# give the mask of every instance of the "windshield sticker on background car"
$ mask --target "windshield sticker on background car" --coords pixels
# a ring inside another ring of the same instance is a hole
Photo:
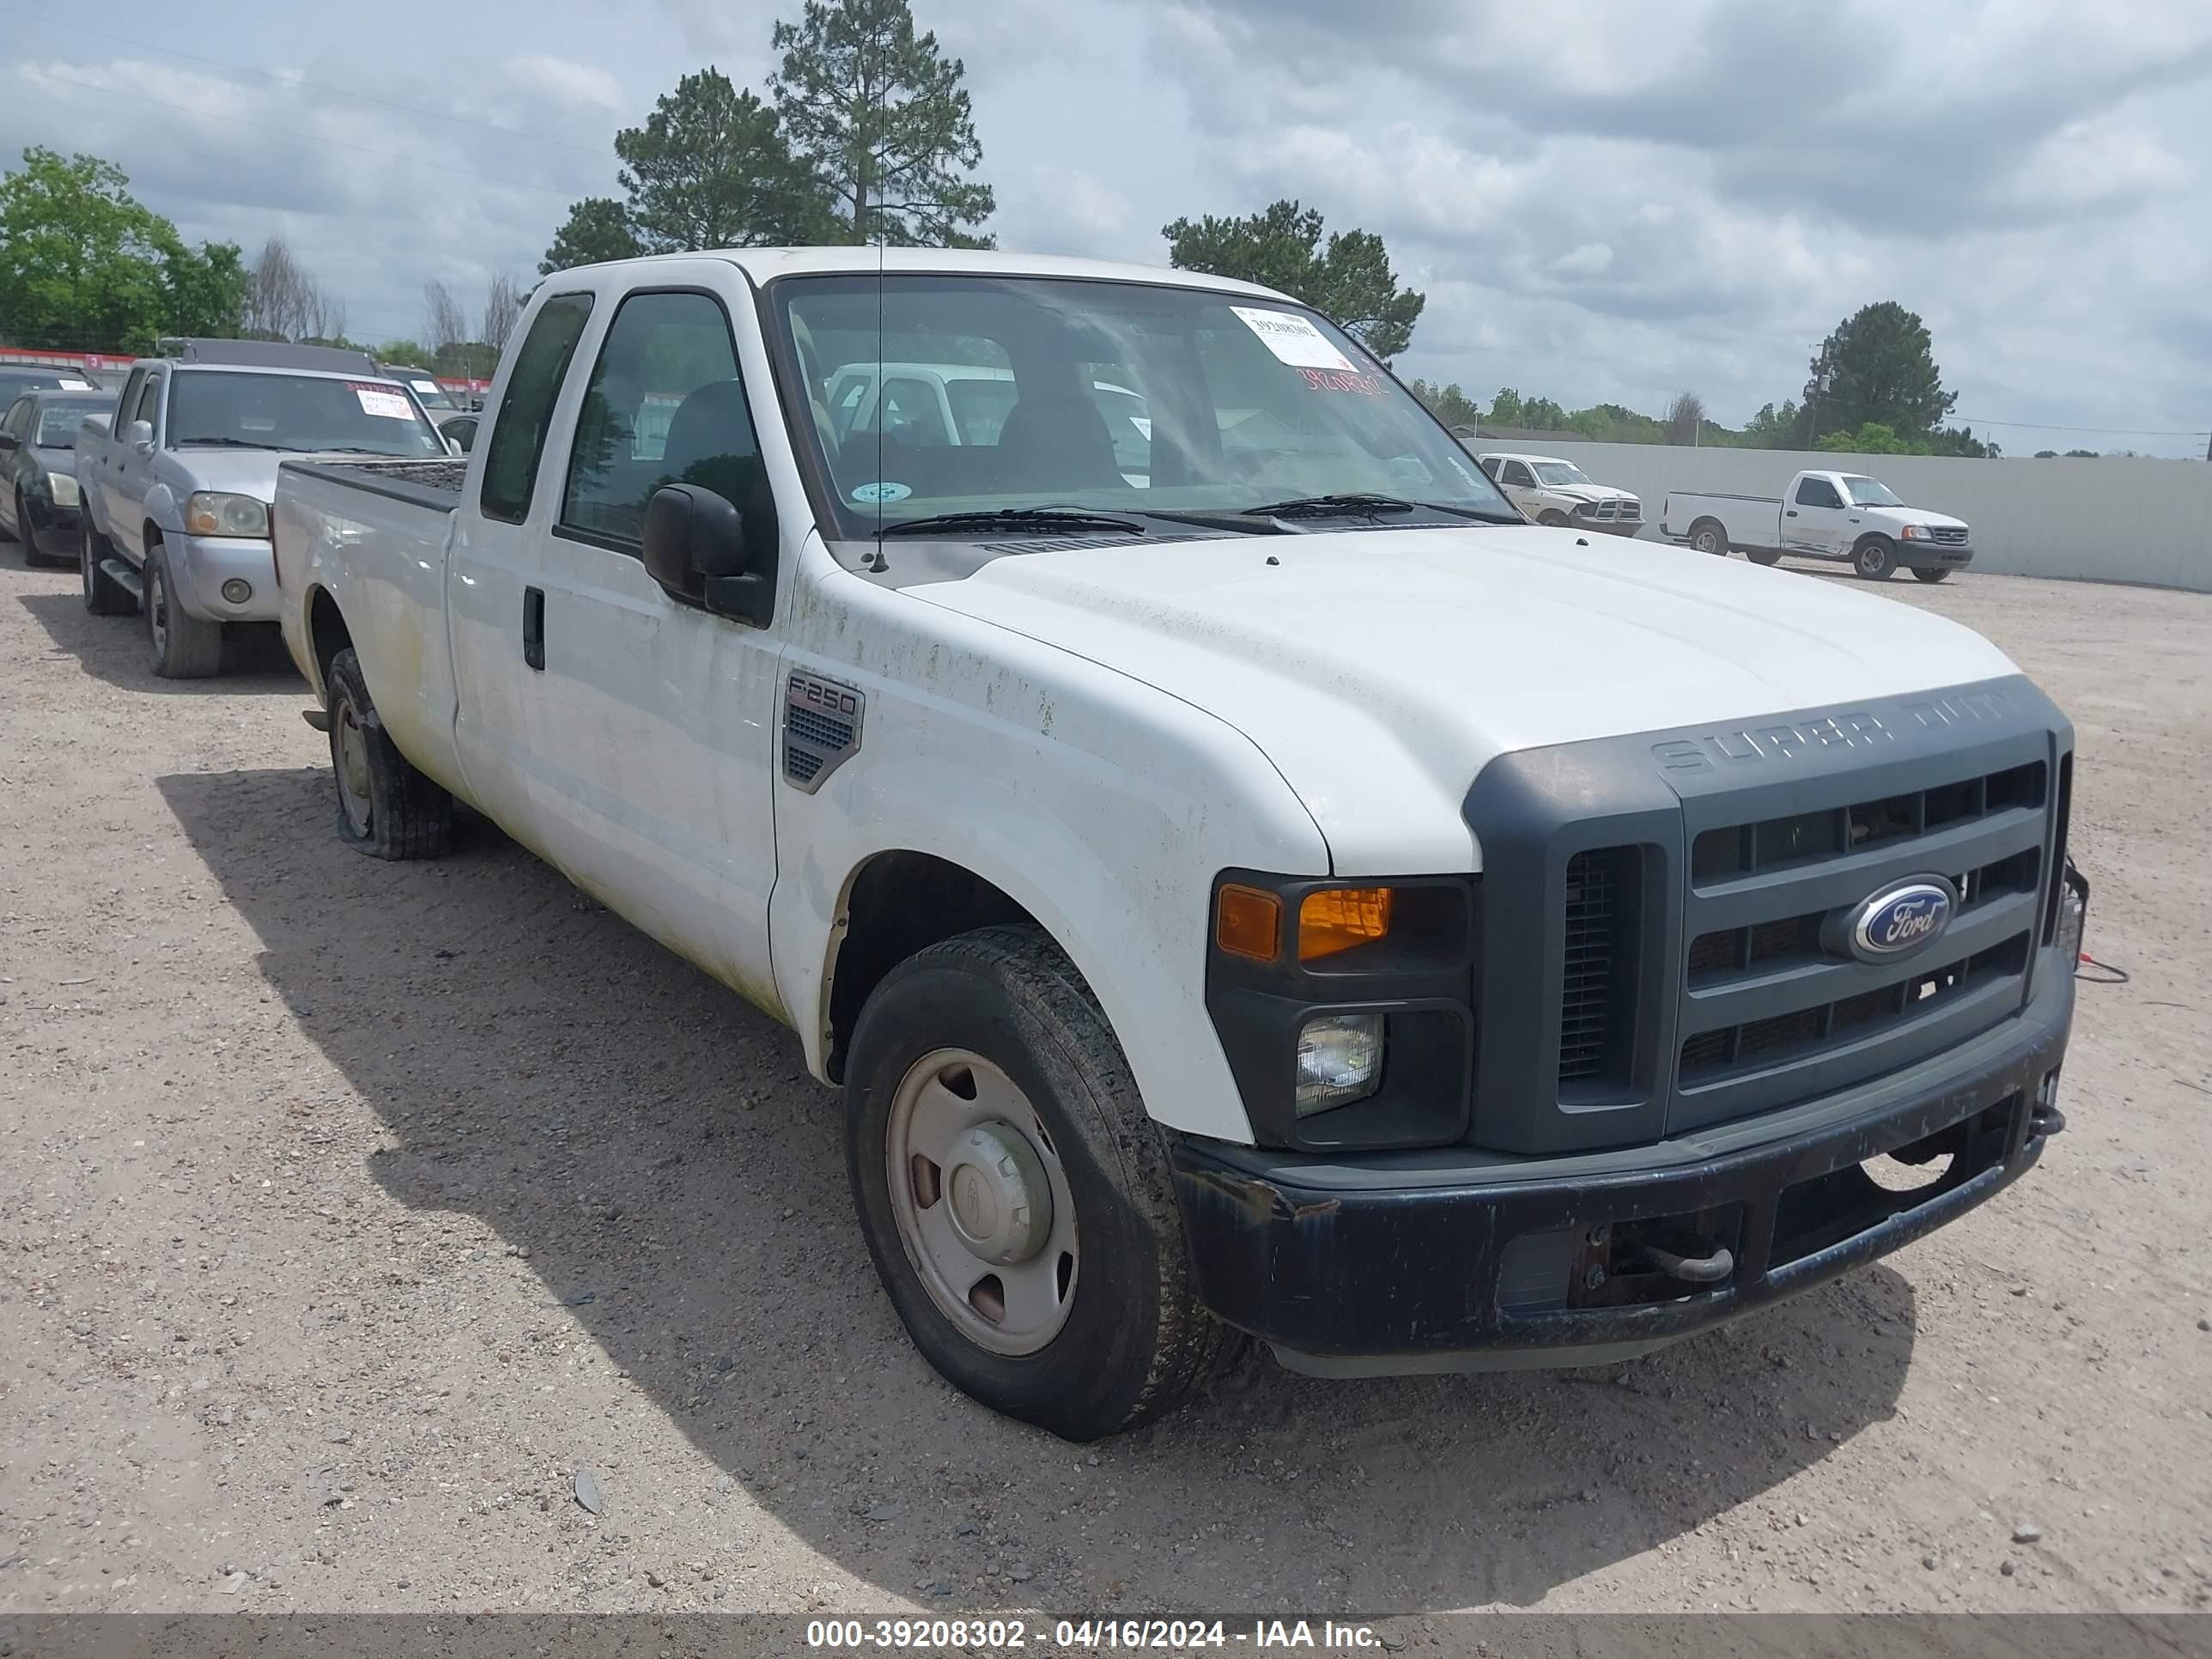
[[[441,395],[442,390],[435,382],[427,380],[415,380],[408,383],[418,394],[426,398],[432,398]]]
[[[58,378],[59,388],[65,390],[91,390],[94,389],[90,382],[82,380],[64,376]]]
[[[1310,389],[1350,392],[1379,398],[1386,394],[1381,377],[1355,371],[1346,372],[1302,367],[1299,372]]]
[[[859,484],[850,491],[850,498],[856,502],[869,505],[896,502],[907,499],[912,493],[911,487],[892,480]]]
[[[1357,373],[1356,366],[1333,345],[1310,319],[1295,313],[1244,306],[1229,307],[1279,361],[1292,367]]]
[[[349,382],[349,386],[355,393],[363,413],[374,416],[407,420],[415,419],[415,410],[404,393],[393,387]]]

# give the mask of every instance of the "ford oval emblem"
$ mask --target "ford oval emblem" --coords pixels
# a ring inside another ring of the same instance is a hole
[[[1902,957],[1923,949],[1942,935],[1957,906],[1956,890],[1948,880],[1927,876],[1879,891],[1839,915],[1835,942],[1862,961],[1880,962]]]

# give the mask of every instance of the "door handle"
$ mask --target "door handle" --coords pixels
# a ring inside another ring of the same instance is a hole
[[[524,591],[522,629],[523,653],[526,665],[532,669],[542,672],[545,665],[544,641],[544,593],[541,588],[528,586]]]
[[[1798,513],[1795,508],[1786,510],[1785,516],[1791,517],[1795,517],[1798,516]]]

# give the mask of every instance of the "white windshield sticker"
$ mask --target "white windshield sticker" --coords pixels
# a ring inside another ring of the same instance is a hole
[[[858,503],[867,504],[890,503],[904,500],[912,495],[911,487],[894,480],[860,484],[850,492],[851,499]]]
[[[1356,366],[1332,344],[1310,319],[1296,313],[1243,306],[1231,306],[1231,309],[1279,361],[1292,367],[1320,368],[1356,373]]]
[[[58,377],[60,388],[69,390],[90,390],[94,389],[90,383],[83,380],[68,377]]]
[[[434,397],[440,394],[441,389],[435,382],[426,380],[416,380],[409,383],[417,393],[426,397]]]
[[[364,413],[374,416],[407,420],[415,418],[415,410],[404,393],[393,387],[349,382]]]

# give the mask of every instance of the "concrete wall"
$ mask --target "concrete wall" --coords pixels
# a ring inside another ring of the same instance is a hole
[[[1975,571],[2115,581],[2212,592],[2212,464],[2112,458],[1982,460],[1921,457],[1869,456],[1581,442],[1555,447],[1597,481],[1637,491],[1654,533],[1668,490],[1695,490],[1778,496],[1798,469],[1826,468],[1863,472],[1881,479],[1907,501],[1958,516],[1972,525]]]

